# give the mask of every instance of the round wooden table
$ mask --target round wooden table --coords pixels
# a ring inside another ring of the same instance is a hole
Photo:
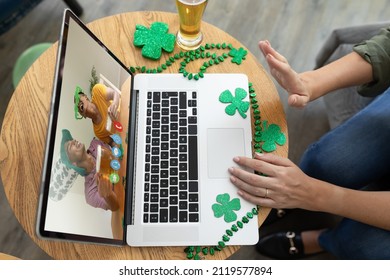
[[[13,210],[21,225],[33,240],[46,252],[55,259],[186,259],[182,247],[122,247],[43,240],[38,238],[35,231],[36,217],[42,165],[52,90],[57,47],[56,43],[35,62],[22,79],[15,91],[7,109],[2,128],[0,143],[0,169],[6,195]],[[178,14],[161,12],[130,12],[99,19],[87,25],[126,66],[140,66],[145,65],[150,68],[156,68],[164,61],[169,58],[170,54],[164,53],[160,61],[153,61],[142,58],[140,49],[135,47],[132,42],[136,24],[140,24],[148,27],[155,21],[164,22],[169,25],[169,33],[176,34],[179,24]],[[216,72],[227,72],[246,73],[258,96],[262,119],[280,126],[283,133],[287,136],[287,126],[284,111],[274,84],[264,69],[252,54],[249,52],[241,65],[233,64],[230,60],[207,69],[207,73]],[[205,43],[222,43],[231,44],[236,48],[244,47],[241,43],[223,31],[203,21],[202,28]],[[228,246],[208,259],[226,259],[238,250],[241,246]],[[274,153],[286,157],[288,153],[288,143],[277,148]],[[203,62],[199,60],[188,65],[186,70],[196,72]],[[262,207],[259,214],[259,226],[264,221],[270,210]],[[179,65],[172,65],[165,72],[178,72]],[[176,46],[173,54],[181,50]]]

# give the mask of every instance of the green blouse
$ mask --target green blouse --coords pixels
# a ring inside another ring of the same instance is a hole
[[[361,95],[371,97],[378,95],[382,93],[388,88],[390,87],[390,27],[381,29],[379,34],[375,36],[370,39],[355,45],[353,49],[362,57],[372,65],[373,69],[373,76],[374,80],[372,82],[363,85],[358,88],[358,91]]]

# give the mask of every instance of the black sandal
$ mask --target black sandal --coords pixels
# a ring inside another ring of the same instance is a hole
[[[258,252],[266,256],[276,259],[299,259],[309,256],[304,253],[304,248],[300,232],[297,233],[290,231],[287,232],[281,232],[269,235],[264,237],[260,239],[256,246]]]
[[[262,225],[263,226],[267,226],[272,224],[280,220],[293,211],[293,209],[272,209]]]

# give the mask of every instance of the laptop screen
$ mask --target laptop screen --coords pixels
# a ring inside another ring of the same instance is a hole
[[[64,15],[64,21],[59,45],[51,111],[49,120],[45,159],[42,177],[42,188],[38,218],[37,231],[41,237],[83,241],[122,244],[124,239],[123,229],[127,154],[127,140],[130,92],[132,84],[132,77],[130,71],[67,9]]]

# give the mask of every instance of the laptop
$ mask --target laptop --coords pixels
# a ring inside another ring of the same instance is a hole
[[[239,231],[233,235],[227,245],[244,245],[255,244],[258,240],[258,219],[248,220],[241,229],[242,219],[257,206],[240,198],[235,187],[230,183],[228,168],[235,165],[232,159],[236,155],[252,156],[251,143],[252,138],[250,113],[229,115],[225,112],[230,100],[222,102],[223,96],[233,96],[238,91],[248,91],[248,77],[243,74],[207,74],[197,81],[187,79],[181,74],[134,74],[69,10],[65,10],[59,44],[46,143],[37,217],[37,233],[40,238],[49,239],[135,246],[162,246],[217,245],[226,231],[236,227]],[[249,102],[247,93],[241,102]]]

